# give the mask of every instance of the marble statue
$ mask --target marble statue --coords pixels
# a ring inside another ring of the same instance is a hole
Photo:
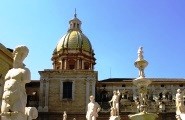
[[[112,112],[113,110],[115,114],[113,115],[115,116],[119,116],[119,103],[120,95],[120,91],[118,90],[119,91],[114,90],[113,93],[112,99],[108,102],[111,103],[112,103],[111,106]]]
[[[139,47],[137,54],[138,52],[138,59],[136,60],[140,61],[143,61],[144,60],[143,53],[143,47]],[[144,68],[143,67],[139,67],[139,77],[145,77]]]
[[[23,60],[27,57],[29,50],[26,46],[17,46],[13,52],[13,68],[8,71],[5,77],[4,90],[2,98],[1,115],[2,116],[1,119],[4,120],[27,120],[36,119],[34,118],[38,116],[38,114],[37,110],[31,107],[26,107],[27,99],[25,84],[30,82],[30,70],[24,66]]]
[[[143,47],[139,47],[137,54],[138,52],[138,60],[143,60],[144,56],[143,58]]]
[[[176,98],[176,118],[179,118],[179,120],[185,120],[185,108],[183,94],[181,90],[179,89],[177,89]]]
[[[94,99],[95,99],[93,95],[91,95],[90,98],[90,103],[89,103],[87,108],[86,119],[89,120],[96,120],[96,119],[98,116],[98,112],[99,112],[101,108],[99,104],[97,102],[96,103]]]
[[[134,100],[137,110],[137,112],[140,112],[140,105],[139,98],[137,96]]]
[[[161,112],[165,112],[165,106],[164,102],[160,101],[159,102],[159,111]]]
[[[63,120],[67,120],[67,115],[66,111],[64,111],[63,116]]]

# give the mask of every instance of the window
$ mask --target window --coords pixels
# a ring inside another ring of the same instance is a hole
[[[164,84],[161,84],[161,87],[164,87]]]
[[[183,87],[183,84],[180,84],[179,87]]]
[[[63,82],[63,99],[72,99],[72,82]]]
[[[75,66],[75,60],[71,59],[68,61],[69,66],[68,66],[70,70],[76,69],[75,68],[76,64]]]
[[[90,67],[89,63],[86,62],[84,65],[84,69],[86,70],[90,69]]]
[[[75,67],[75,65],[71,64],[70,66],[69,64],[69,69],[73,70]]]

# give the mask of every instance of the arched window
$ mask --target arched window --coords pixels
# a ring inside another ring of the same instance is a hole
[[[84,65],[84,69],[87,69],[85,70],[90,69],[90,64],[87,62],[85,62]]]
[[[72,70],[76,68],[75,60],[69,60],[68,63],[68,67],[71,71]]]

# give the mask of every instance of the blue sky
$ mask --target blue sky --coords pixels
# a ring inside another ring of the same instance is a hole
[[[38,71],[42,71],[45,69],[52,69],[52,64],[51,59],[52,53],[60,38],[66,33],[69,26],[68,21],[73,18],[75,7],[77,10],[77,16],[82,22],[82,31],[90,40],[95,52],[96,62],[95,70],[98,71],[98,76],[99,80],[110,78],[134,78],[138,76],[138,71],[134,66],[134,62],[137,58],[137,51],[140,45],[144,47],[144,57],[149,63],[149,64],[145,71],[146,77],[159,78],[185,78],[185,8],[185,0],[119,0],[74,0],[18,0],[15,1],[11,0],[0,0],[0,42],[7,47],[12,49],[21,44],[28,46],[30,50],[29,56],[26,58],[25,63],[31,71],[33,80],[38,80],[39,76]]]

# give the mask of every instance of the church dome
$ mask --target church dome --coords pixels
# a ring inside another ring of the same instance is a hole
[[[91,53],[92,52],[92,48],[91,44],[89,40],[81,31],[77,30],[69,30],[59,41],[56,47],[56,51],[54,52],[60,52],[66,50],[66,49],[71,50],[76,50],[83,51]]]
[[[81,22],[77,17],[75,12],[74,18],[68,22],[70,26],[66,34],[61,37],[53,53],[52,59],[53,63],[53,68],[56,69],[63,69],[67,70],[74,69],[88,69],[92,70],[94,69],[95,61],[96,60],[94,56],[95,54],[89,39],[84,35],[81,29]]]

